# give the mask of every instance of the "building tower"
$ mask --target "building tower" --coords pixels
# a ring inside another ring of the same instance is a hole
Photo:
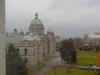
[[[44,27],[42,21],[39,19],[38,14],[37,12],[35,15],[35,19],[33,19],[31,23],[29,28],[29,32],[32,32],[33,34],[37,34],[41,36],[42,35],[44,34]]]
[[[50,31],[47,32],[48,43],[48,47],[49,53],[50,55],[54,55],[55,49],[56,49],[55,46],[55,39],[54,32]]]
[[[5,25],[5,0],[0,0],[0,75],[6,75],[6,70],[5,65],[6,67],[5,63],[6,65],[5,60],[5,52],[4,39]]]

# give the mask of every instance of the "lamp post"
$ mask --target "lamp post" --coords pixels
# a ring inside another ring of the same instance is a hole
[[[57,75],[57,60],[55,63],[55,67],[54,74]]]
[[[56,64],[55,66],[55,75],[56,75]]]

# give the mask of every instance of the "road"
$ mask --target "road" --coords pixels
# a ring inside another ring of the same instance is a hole
[[[47,63],[45,63],[45,66],[40,70],[35,74],[37,75],[45,75],[46,73],[52,65],[55,65],[60,64],[61,59],[59,58],[61,57],[58,57],[54,59]]]

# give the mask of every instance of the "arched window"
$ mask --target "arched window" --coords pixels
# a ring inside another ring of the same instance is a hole
[[[27,49],[24,49],[24,52],[26,56],[27,54]]]
[[[28,61],[26,57],[25,59],[25,63],[29,62]]]
[[[19,48],[16,49],[19,54]]]

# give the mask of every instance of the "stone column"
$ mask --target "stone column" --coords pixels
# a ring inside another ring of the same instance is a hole
[[[5,0],[0,0],[0,75],[6,75],[6,69],[5,66],[6,68],[5,59],[5,50],[4,39],[5,25]]]

